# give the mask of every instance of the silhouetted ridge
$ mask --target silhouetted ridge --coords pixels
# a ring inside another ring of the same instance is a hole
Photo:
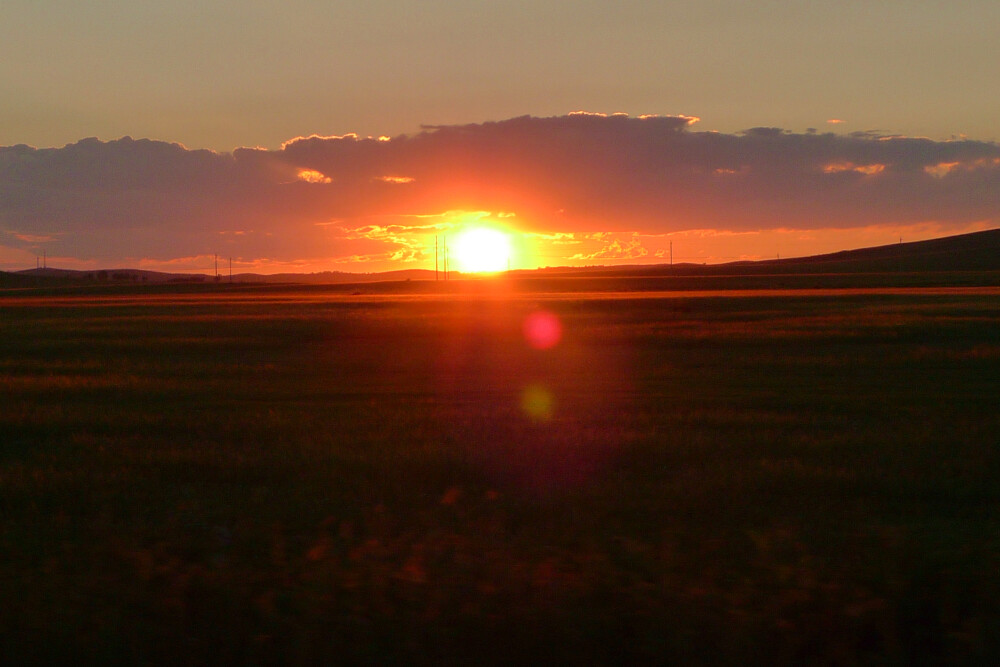
[[[549,267],[533,270],[514,270],[509,275],[516,277],[549,277],[570,276],[581,277],[630,276],[641,277],[660,276],[689,277],[840,274],[918,274],[1000,271],[1000,229],[991,230],[922,241],[900,243],[805,257],[706,265],[685,263],[578,267]],[[177,274],[131,269],[114,269],[79,271],[49,268],[37,268],[15,272],[0,272],[0,287],[11,288],[56,286],[86,283],[97,284],[230,283],[230,275]],[[231,282],[238,283],[350,284],[384,282],[433,281],[435,271],[424,269],[407,269],[376,273],[323,272],[303,274],[289,273],[268,275],[247,273],[232,275]],[[454,271],[455,279],[469,278]]]
[[[1000,229],[922,241],[893,244],[838,252],[801,258],[792,258],[784,260],[770,260],[756,264],[792,266],[801,264],[822,266],[825,270],[835,267],[847,269],[930,271],[1000,270]]]

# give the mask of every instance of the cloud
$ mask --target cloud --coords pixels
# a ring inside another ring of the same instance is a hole
[[[107,262],[137,257],[157,261],[215,253],[288,262],[310,260],[421,258],[426,251],[427,218],[461,210],[512,214],[519,229],[541,235],[615,233],[587,259],[644,257],[631,234],[651,235],[701,229],[735,232],[779,228],[805,230],[933,223],[943,229],[1000,222],[1000,145],[974,140],[936,141],[866,132],[843,135],[760,127],[733,134],[697,131],[694,117],[575,113],[545,118],[527,116],[477,124],[424,126],[419,133],[394,137],[314,136],[291,139],[275,151],[245,147],[228,154],[188,149],[178,144],[127,137],[113,141],[85,139],[62,148],[38,149],[22,145],[0,148],[0,225],[6,245],[32,253],[45,246],[53,254]],[[245,234],[219,234],[231,230],[254,230]],[[553,236],[566,245],[574,236]]]
[[[644,258],[650,254],[643,245],[641,240],[635,236],[623,242],[620,238],[616,237],[607,242],[596,251],[587,253],[577,253],[569,258],[573,260],[632,260]],[[603,234],[598,234],[590,236],[597,240],[604,240],[607,235]]]
[[[8,234],[9,234],[19,240],[28,243],[43,243],[54,240],[54,236],[48,235],[42,235],[26,234],[20,233],[15,230],[8,230]]]
[[[300,180],[308,183],[323,184],[328,184],[332,182],[332,179],[317,171],[308,169],[301,169],[297,175]]]

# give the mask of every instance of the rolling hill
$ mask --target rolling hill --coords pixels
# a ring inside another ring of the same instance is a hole
[[[541,269],[512,271],[511,276],[518,279],[571,277],[603,278],[683,277],[798,276],[871,274],[924,274],[928,277],[947,273],[1000,272],[1000,229],[929,240],[842,251],[828,254],[805,257],[707,265],[691,264],[660,264],[578,267],[549,267]],[[165,284],[230,282],[229,276],[216,277],[203,274],[180,274],[130,269],[115,269],[80,271],[50,268],[37,268],[14,272],[0,272],[0,288],[52,287],[87,284]],[[351,284],[434,280],[434,271],[422,269],[413,269],[378,273],[325,272],[304,274],[235,274],[231,282],[243,283]],[[455,278],[469,277],[455,272]]]

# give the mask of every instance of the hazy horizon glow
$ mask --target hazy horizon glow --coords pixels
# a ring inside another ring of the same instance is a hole
[[[968,140],[942,142],[868,133],[796,133],[774,128],[757,128],[734,134],[698,131],[693,117],[575,113],[545,118],[526,116],[490,123],[428,127],[419,133],[388,139],[349,135],[300,137],[284,142],[280,150],[242,149],[226,154],[144,139],[82,140],[60,149],[37,149],[22,145],[0,148],[0,269],[32,268],[44,252],[49,266],[67,268],[137,268],[177,272],[211,272],[215,255],[233,261],[233,272],[376,272],[408,268],[434,269],[435,237],[448,237],[455,270],[476,271],[562,266],[681,262],[708,263],[799,256],[991,229],[1000,225],[1000,144]],[[494,229],[510,248],[483,241],[463,249],[464,232]]]
[[[1000,3],[984,0],[809,3],[775,0],[765,6],[733,0],[674,3],[532,0],[333,3],[199,0],[108,2],[6,0],[0,11],[0,269],[31,268],[43,252],[51,265],[69,268],[140,268],[184,272],[211,272],[216,253],[240,272],[380,271],[433,266],[434,235],[457,235],[470,224],[504,230],[511,243],[511,267],[669,262],[703,263],[804,255],[995,228],[1000,222],[999,87],[996,28],[1000,23]]]

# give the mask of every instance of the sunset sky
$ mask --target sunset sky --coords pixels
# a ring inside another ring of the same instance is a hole
[[[486,227],[507,235],[511,267],[668,262],[671,243],[675,262],[711,262],[805,255],[1000,227],[1000,39],[1000,4],[991,0],[840,2],[710,0],[696,3],[430,0],[423,2],[216,1],[4,0],[0,13],[0,270],[31,268],[44,251],[51,267],[211,271],[213,255],[233,259],[234,271],[373,271],[434,267],[434,238]]]

